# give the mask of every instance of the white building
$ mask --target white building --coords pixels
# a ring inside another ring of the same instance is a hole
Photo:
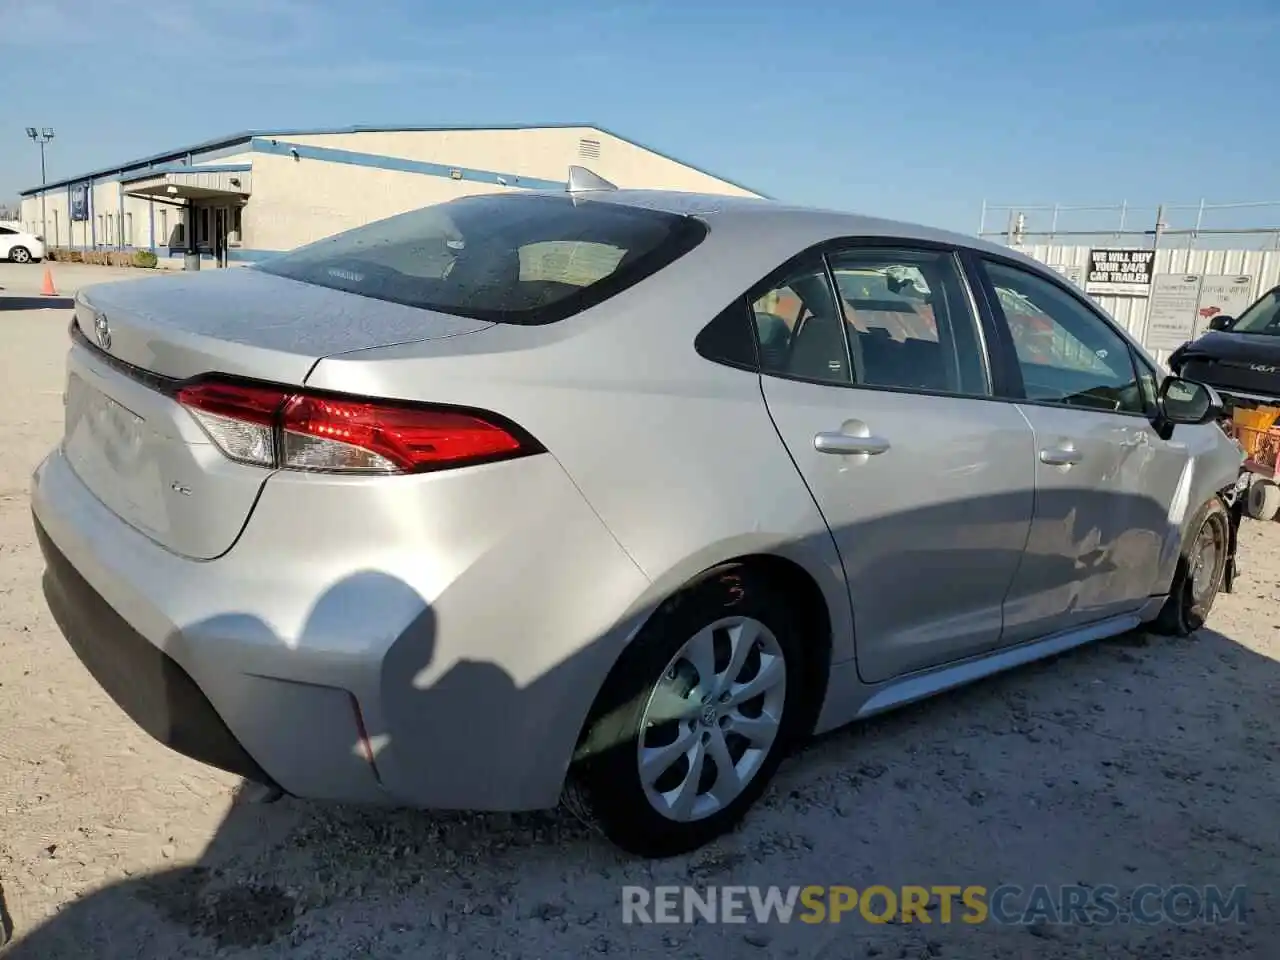
[[[23,229],[42,234],[51,248],[152,250],[163,260],[188,253],[186,225],[191,222],[193,247],[205,260],[256,260],[377,219],[463,195],[516,190],[563,188],[570,164],[582,164],[621,187],[642,187],[743,196],[762,195],[591,124],[563,124],[478,128],[411,127],[394,129],[357,126],[338,129],[249,131],[174,150],[22,191]]]

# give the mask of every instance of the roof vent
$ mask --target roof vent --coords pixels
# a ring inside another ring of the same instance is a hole
[[[578,154],[580,159],[599,159],[601,155],[601,144],[599,140],[591,139],[580,139],[579,143]]]
[[[574,165],[570,165],[566,191],[570,193],[589,191],[612,191],[618,189],[616,185],[606,180],[585,167]]]

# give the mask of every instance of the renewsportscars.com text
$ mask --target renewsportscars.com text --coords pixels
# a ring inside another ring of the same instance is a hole
[[[660,924],[723,923],[834,923],[859,920],[870,923],[979,924],[990,922],[1007,925],[1064,924],[1195,924],[1244,923],[1248,889],[1145,884],[1123,891],[1115,885],[1003,886],[993,888],[977,885],[888,886],[875,884],[861,889],[844,885],[679,887],[622,887],[622,918],[624,923]]]

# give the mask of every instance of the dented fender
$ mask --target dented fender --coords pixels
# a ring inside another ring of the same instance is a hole
[[[1235,484],[1223,491],[1221,495],[1224,503],[1227,507],[1229,519],[1226,567],[1224,571],[1223,592],[1233,593],[1234,582],[1239,572],[1238,559],[1238,532],[1243,519],[1247,493],[1251,478],[1248,472],[1242,470]]]

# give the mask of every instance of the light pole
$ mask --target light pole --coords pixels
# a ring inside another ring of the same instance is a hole
[[[45,186],[46,182],[45,145],[53,139],[55,135],[54,129],[50,127],[40,128],[26,127],[26,135],[39,146],[41,161],[41,241],[47,243],[47,228],[45,208]]]

